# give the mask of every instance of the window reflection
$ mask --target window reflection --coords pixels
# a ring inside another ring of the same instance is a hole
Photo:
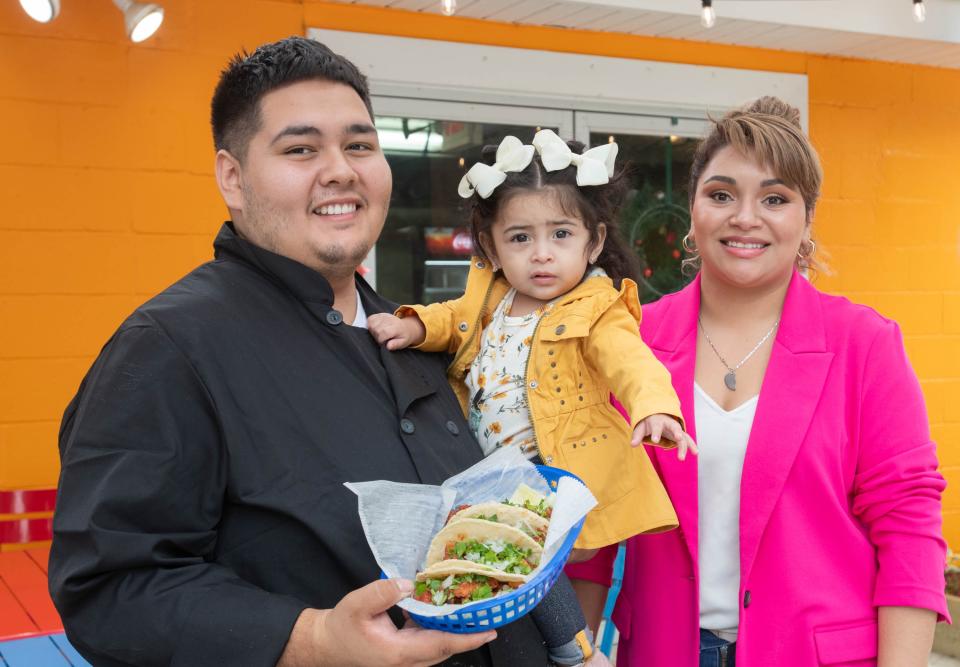
[[[689,210],[687,192],[687,181],[697,140],[678,136],[655,136],[600,132],[591,132],[590,137],[591,146],[616,141],[619,147],[617,164],[630,164],[631,192],[622,213],[620,223],[622,233],[637,253],[641,264],[640,289],[642,302],[646,303],[678,290],[689,282],[690,277],[681,274],[681,262],[683,258],[682,239],[689,229]]]

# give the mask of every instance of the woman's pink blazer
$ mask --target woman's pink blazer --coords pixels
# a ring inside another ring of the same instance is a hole
[[[907,606],[931,609],[947,619],[943,573],[946,547],[941,532],[940,497],[946,483],[940,474],[920,387],[906,357],[898,326],[870,309],[818,291],[796,272],[791,280],[749,438],[741,482],[738,667],[806,667],[818,665],[872,665],[877,661],[877,606]],[[612,617],[621,634],[617,667],[695,667],[699,662],[697,458],[678,461],[675,451],[647,448],[675,505],[681,527],[668,533],[635,536],[628,541],[623,588]],[[696,438],[693,389],[700,290],[699,277],[689,287],[644,308],[641,335],[670,373],[692,435]],[[572,577],[608,584],[615,548],[608,548],[590,562],[567,568]]]

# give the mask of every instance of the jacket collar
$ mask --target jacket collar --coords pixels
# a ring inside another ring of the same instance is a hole
[[[633,298],[639,305],[636,283],[628,278],[623,280],[619,291],[611,291],[612,281],[608,276],[595,276],[584,279],[569,292],[557,298],[555,302],[555,307],[564,306],[580,300],[593,298],[598,295],[604,296],[609,295],[610,302],[627,293],[628,302],[632,292]],[[475,255],[471,260],[470,276],[475,276],[478,285],[487,285],[492,279],[497,290],[491,295],[501,297],[508,292],[511,287],[501,272],[494,272],[488,261]]]
[[[326,323],[326,314],[333,309],[334,296],[332,288],[322,274],[300,263],[260,247],[240,237],[231,222],[225,222],[214,241],[215,259],[241,262],[264,274],[268,279],[289,292],[322,322]],[[421,352],[407,350],[391,352],[380,347],[380,359],[389,379],[399,414],[404,414],[412,403],[420,398],[437,392],[440,388],[437,380],[426,366]],[[369,314],[387,312],[392,313],[397,305],[377,294],[359,274],[355,274],[355,283],[365,310]],[[330,327],[330,331],[339,331],[342,324]]]
[[[821,306],[817,290],[798,272],[794,270],[786,295],[780,324],[777,331],[776,342],[796,354],[807,352],[826,351],[826,343]],[[700,274],[698,273],[692,282],[682,290],[665,298],[662,316],[658,317],[654,329],[644,333],[650,344],[658,349],[674,352],[684,343],[689,335],[696,333],[697,318],[700,308]]]
[[[241,237],[236,231],[233,223],[229,221],[223,224],[214,242],[215,256],[216,260],[231,259],[251,266],[294,294],[297,299],[307,304],[320,306],[323,311],[331,310],[334,302],[334,293],[328,281],[319,272],[293,260],[260,247]]]
[[[780,496],[818,404],[833,357],[827,349],[822,308],[818,292],[799,273],[794,272],[786,294],[781,319],[770,360],[764,378],[745,457],[741,487],[741,506],[740,533],[742,581],[749,576],[761,538],[776,503]],[[645,324],[644,337],[670,371],[684,411],[684,417],[692,436],[696,439],[693,387],[695,377],[697,321],[700,305],[700,275],[692,283],[678,293],[667,297],[655,322]],[[697,465],[694,456],[678,462],[675,452],[654,448],[655,456],[679,518],[683,537],[694,563],[697,563],[698,517]]]

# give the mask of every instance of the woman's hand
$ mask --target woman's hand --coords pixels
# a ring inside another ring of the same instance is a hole
[[[413,316],[401,318],[385,313],[381,313],[368,316],[367,325],[368,329],[378,343],[385,346],[389,350],[398,350],[421,344],[426,336],[426,330],[419,317]]]
[[[645,441],[649,441],[652,445],[659,445],[663,437],[677,444],[679,460],[684,460],[689,452],[695,455],[699,452],[694,441],[682,428],[679,422],[672,416],[660,413],[651,415],[640,421],[634,430],[631,446],[638,446]]]
[[[577,563],[586,561],[591,559],[598,553],[599,549],[583,549],[573,548],[567,560],[568,563]]]

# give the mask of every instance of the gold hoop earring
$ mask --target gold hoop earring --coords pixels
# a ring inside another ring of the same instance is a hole
[[[683,238],[681,244],[683,248],[688,254],[695,255],[697,254],[699,249],[696,245],[695,239],[692,235],[692,232],[688,232]]]
[[[799,246],[797,253],[798,258],[803,261],[807,261],[816,251],[816,243],[811,239],[804,239]],[[805,244],[808,244],[809,250],[805,252]]]

